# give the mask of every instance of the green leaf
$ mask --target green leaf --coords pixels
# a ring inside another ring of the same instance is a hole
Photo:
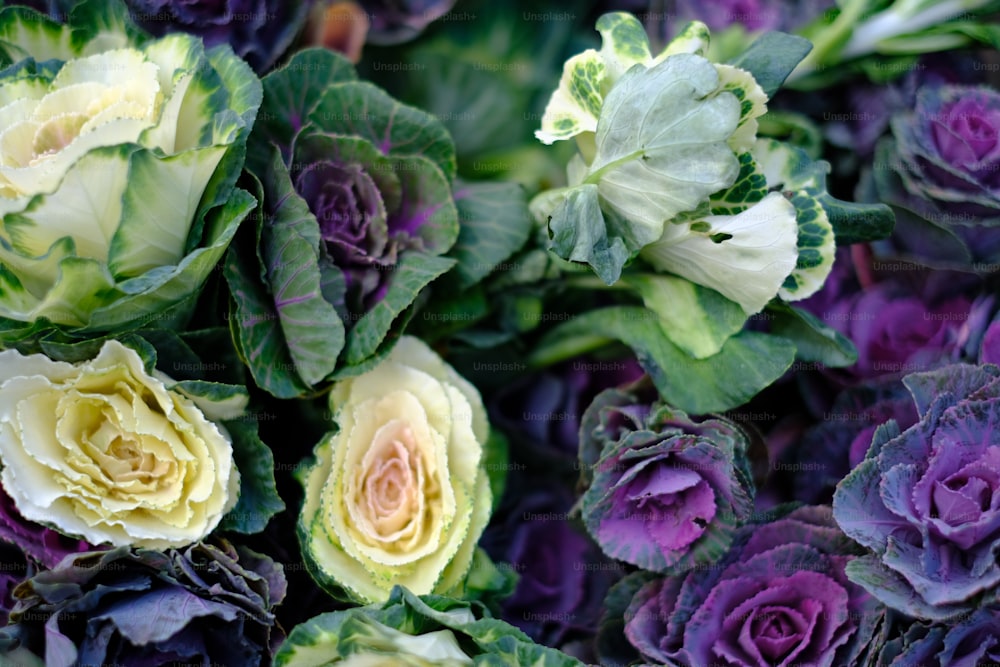
[[[570,190],[553,212],[549,222],[552,237],[549,247],[560,257],[569,261],[588,264],[607,285],[612,285],[618,280],[624,267],[630,258],[629,243],[624,239],[628,231],[613,224],[616,218],[606,218],[600,206],[598,185],[585,184]]]
[[[271,159],[271,143],[278,145],[284,156],[288,157],[294,135],[306,122],[307,118],[329,86],[339,83],[357,80],[357,75],[351,62],[344,57],[327,49],[311,48],[295,52],[285,65],[274,70],[263,78],[263,100],[248,147],[248,167],[256,171],[265,170]]]
[[[450,136],[442,123],[422,110],[401,103],[373,84],[362,82],[349,82],[328,87],[308,116],[308,121],[324,132],[340,135],[359,137],[371,142],[385,155],[395,157],[423,157],[437,164],[450,183],[455,177],[456,165],[454,146]]]
[[[278,494],[274,478],[274,461],[271,449],[258,438],[258,423],[252,419],[252,412],[243,419],[223,423],[233,439],[234,460],[240,473],[240,497],[235,507],[224,516],[220,524],[220,529],[247,534],[253,534],[262,531],[273,516],[285,509],[285,505]]]
[[[769,31],[760,36],[747,50],[728,63],[750,72],[769,98],[773,97],[788,76],[812,49],[812,44],[805,38],[777,31]]]
[[[269,214],[265,219],[261,234],[261,254],[277,319],[255,324],[259,326],[279,326],[296,373],[309,385],[315,385],[332,372],[336,364],[337,354],[344,344],[345,327],[333,306],[323,298],[319,265],[320,249],[320,235],[319,224],[306,203],[296,192],[279,154],[274,150],[269,175],[264,184],[265,209]]]
[[[728,339],[742,329],[747,317],[741,307],[715,291],[675,276],[650,274],[627,274],[623,279],[624,283],[638,291],[646,307],[659,315],[661,328],[669,340],[688,355],[696,359],[703,359],[717,354]]]
[[[857,360],[857,351],[852,342],[841,334],[827,325],[807,311],[780,303],[775,303],[768,307],[768,319],[772,320],[770,329],[773,333],[794,342],[799,360],[820,363],[827,367],[846,367],[854,364]]]
[[[457,261],[454,271],[459,288],[464,289],[477,283],[494,270],[525,244],[533,228],[532,220],[528,211],[523,188],[516,184],[491,182],[462,184],[458,186],[454,194],[460,226],[458,238],[448,255]]]
[[[744,331],[729,339],[718,354],[703,360],[693,359],[669,341],[660,326],[659,315],[643,307],[617,306],[590,311],[552,329],[539,342],[528,361],[537,364],[540,359],[551,359],[550,346],[569,348],[572,339],[601,337],[618,340],[629,346],[653,381],[664,401],[688,413],[697,414],[726,411],[743,404],[783,375],[794,361],[795,351],[786,339],[756,332]]]
[[[511,466],[509,460],[509,443],[506,437],[499,429],[493,428],[484,446],[483,461],[482,465],[486,472],[488,478],[493,500],[493,511],[497,510],[502,499],[506,485],[507,473]]]
[[[422,290],[435,279],[454,266],[455,260],[448,258],[429,255],[415,251],[402,253],[390,279],[387,293],[373,308],[360,319],[348,333],[343,358],[345,364],[352,366],[362,363],[374,355],[398,316],[412,304]]]

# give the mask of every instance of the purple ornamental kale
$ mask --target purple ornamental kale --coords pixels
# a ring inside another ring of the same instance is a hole
[[[202,37],[208,47],[228,42],[237,54],[245,60],[260,74],[267,72],[289,47],[302,29],[313,0],[155,0],[126,0],[133,18],[140,26],[156,36],[161,36],[170,32],[182,31]]]
[[[1000,567],[995,556],[1000,543],[1000,456],[1000,366],[956,364],[928,372],[909,375],[902,380],[912,395],[920,421],[904,431],[891,421],[877,430],[867,456],[838,486],[833,502],[835,518],[845,533],[872,552],[854,562],[848,570],[849,577],[888,605],[913,617],[934,620],[946,619],[1000,600]]]
[[[367,15],[370,23],[367,41],[379,45],[396,44],[411,40],[421,33],[431,22],[447,14],[455,4],[457,0],[359,0]]]
[[[0,631],[0,652],[6,647],[26,649],[43,659],[48,667],[101,664],[141,665],[147,667],[181,664],[220,664],[251,667],[267,664],[284,635],[274,622],[273,607],[285,597],[286,583],[282,567],[263,555],[224,543],[220,547],[204,544],[163,552],[122,547],[111,550],[90,552],[67,558],[54,568],[34,575],[17,588],[18,603],[11,613],[11,625]]]
[[[904,429],[917,422],[918,417],[911,398],[902,383],[897,378],[883,378],[865,382],[859,386],[848,388],[838,395],[831,409],[823,414],[822,421],[806,431],[783,465],[776,466],[776,473],[788,471],[796,500],[812,504],[831,502],[835,486],[865,457],[876,429],[886,421],[893,419]]]
[[[920,665],[959,667],[974,667],[998,664],[1000,660],[1000,609],[992,607],[978,610],[948,623],[914,623],[903,628],[899,635],[886,642],[878,655],[878,664],[887,667],[909,667]]]
[[[23,518],[17,510],[11,497],[0,486],[0,541],[9,543],[15,546],[32,559],[47,568],[55,567],[66,555],[96,549],[85,541],[67,537],[55,531]]]
[[[995,262],[1000,260],[1000,102],[1000,94],[987,86],[927,85],[917,91],[915,107],[891,118],[892,136],[879,144],[875,162],[883,168],[872,170],[878,196],[897,210],[897,224],[891,241],[902,252],[919,260],[961,266],[983,273],[996,272]]]
[[[648,661],[685,667],[770,667],[776,665],[853,665],[871,641],[873,631],[880,621],[884,609],[860,587],[848,581],[844,568],[854,557],[854,545],[837,529],[828,506],[806,506],[772,522],[742,526],[726,556],[715,567],[694,569],[685,575],[654,580],[640,588],[625,614],[625,637]]]
[[[541,450],[559,457],[569,457],[575,462],[578,456],[580,423],[584,410],[601,391],[635,381],[643,375],[643,370],[634,359],[600,360],[585,357],[553,367],[544,372],[519,379],[500,391],[490,405],[491,422],[515,438],[528,440],[535,451]]]
[[[501,619],[518,627],[537,642],[558,648],[570,641],[593,638],[602,609],[602,601],[614,578],[621,572],[622,566],[606,560],[584,533],[570,522],[569,515],[573,500],[573,495],[542,476],[515,477],[504,498],[515,500],[503,505],[496,513],[480,544],[501,567],[510,567],[519,577],[514,593],[501,603]]]
[[[608,556],[657,572],[678,572],[715,561],[728,548],[735,528],[750,516],[754,489],[746,454],[748,439],[736,424],[720,418],[695,419],[674,408],[652,401],[649,386],[605,391],[596,397],[584,415],[581,431],[581,463],[586,477],[592,471],[589,487],[583,497],[582,513],[587,529]]]

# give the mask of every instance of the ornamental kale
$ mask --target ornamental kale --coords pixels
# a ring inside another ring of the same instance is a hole
[[[182,322],[254,201],[248,192],[234,186],[244,161],[245,144],[261,101],[261,84],[250,68],[225,45],[207,50],[198,38],[178,32],[153,41],[135,27],[121,2],[94,0],[77,4],[64,26],[24,7],[8,6],[0,14],[0,105],[4,110],[4,141],[0,151],[0,336],[5,346],[38,340],[55,327],[87,336],[157,323]]]
[[[85,553],[68,558],[51,570],[39,572],[17,588],[18,603],[11,613],[11,625],[0,633],[0,647],[28,649],[52,667],[95,664],[172,665],[178,662],[251,667],[266,663],[283,636],[275,623],[273,607],[285,597],[286,583],[282,566],[261,554],[222,542],[219,547],[200,543],[182,550],[155,551],[122,547],[107,551]]]
[[[376,86],[356,80],[355,68],[345,59],[325,50],[309,49],[296,53],[288,64],[265,77],[261,120],[249,144],[248,165],[259,181],[262,202],[255,229],[247,229],[226,260],[225,273],[236,301],[229,325],[257,384],[278,397],[298,396],[335,377],[335,372],[357,374],[386,354],[399,335],[421,290],[456,263],[442,255],[454,245],[460,227],[451,185],[456,171],[453,142],[442,124],[432,116],[395,100]]]
[[[837,529],[828,507],[806,505],[777,520],[742,527],[730,552],[713,568],[693,570],[685,576],[653,580],[637,591],[625,614],[625,635],[646,660],[662,664],[690,667],[721,665],[736,667],[765,667],[771,665],[855,665],[857,657],[865,650],[882,615],[882,607],[861,588],[848,580],[843,568],[854,558],[851,542]]]
[[[849,577],[891,607],[918,618],[940,621],[1000,600],[1000,570],[995,555],[998,543],[996,527],[1000,520],[1000,448],[996,440],[995,426],[1000,416],[1000,366],[956,364],[928,372],[909,375],[903,380],[913,397],[921,421],[902,432],[893,421],[877,429],[866,457],[838,486],[833,503],[835,517],[845,533],[872,552],[848,566]]]
[[[979,665],[996,664],[1000,659],[1000,610],[988,606],[950,623],[916,623],[903,627],[899,635],[888,640],[878,655],[878,664],[888,667],[904,667],[908,665],[947,665],[951,667],[975,667]]]
[[[265,73],[291,45],[304,25],[312,0],[214,0],[194,2],[179,0],[126,0],[136,20],[141,27],[157,36],[172,32],[182,31],[201,37],[209,47],[228,42],[237,54],[246,61],[259,73]]]
[[[419,597],[397,585],[385,603],[323,614],[294,628],[275,656],[274,667],[302,667],[333,664],[348,667],[377,667],[384,664],[405,667],[463,667],[469,665],[520,667],[582,667],[583,663],[555,650],[532,643],[526,635],[507,623],[489,617],[482,605],[431,595]]]
[[[605,391],[594,399],[584,416],[581,431],[581,467],[591,483],[583,497],[583,518],[588,530],[607,555],[652,571],[677,573],[716,561],[728,549],[736,527],[750,517],[754,490],[746,454],[748,439],[737,425],[723,419],[693,419],[683,412],[657,402],[650,404],[640,388]]]
[[[986,86],[926,85],[917,91],[915,109],[894,115],[891,122],[892,136],[886,138],[877,146],[875,163],[883,168],[872,170],[877,196],[897,209],[900,226],[892,241],[900,251],[916,260],[939,266],[943,264],[985,273],[993,272],[1000,257],[1000,93]]]

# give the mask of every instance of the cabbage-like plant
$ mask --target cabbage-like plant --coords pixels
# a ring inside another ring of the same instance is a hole
[[[153,41],[134,27],[119,0],[93,0],[79,4],[62,25],[26,7],[8,6],[0,14],[0,127],[0,331],[6,344],[38,340],[56,328],[89,336],[182,318],[227,247],[242,219],[253,209],[254,197],[234,185],[243,164],[245,143],[261,101],[261,82],[227,45],[206,50],[200,39],[178,32]]]
[[[384,664],[405,667],[461,667],[477,665],[502,667],[582,667],[583,663],[554,649],[535,644],[521,631],[505,622],[492,618],[482,605],[433,595],[419,597],[402,587],[396,586],[385,603],[323,614],[295,627],[275,655],[274,667],[301,667],[327,665],[343,665],[347,667],[377,667]]]

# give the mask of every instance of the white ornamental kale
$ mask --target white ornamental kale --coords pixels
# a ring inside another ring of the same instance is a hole
[[[542,192],[531,204],[537,221],[548,225],[552,250],[563,259],[588,264],[609,286],[619,279],[625,266],[639,255],[658,272],[669,273],[715,291],[737,304],[747,316],[759,312],[776,295],[790,301],[807,297],[821,286],[833,263],[834,234],[822,208],[812,200],[795,202],[795,191],[785,179],[769,177],[761,163],[776,153],[771,145],[757,141],[757,118],[766,112],[767,95],[751,73],[735,66],[712,63],[703,56],[710,37],[704,24],[693,22],[654,59],[641,23],[628,13],[605,14],[596,24],[604,42],[601,51],[590,49],[567,61],[560,84],[547,106],[537,138],[545,143],[574,138],[580,152],[568,163],[568,187]],[[779,187],[793,191],[788,193],[768,192]]]

